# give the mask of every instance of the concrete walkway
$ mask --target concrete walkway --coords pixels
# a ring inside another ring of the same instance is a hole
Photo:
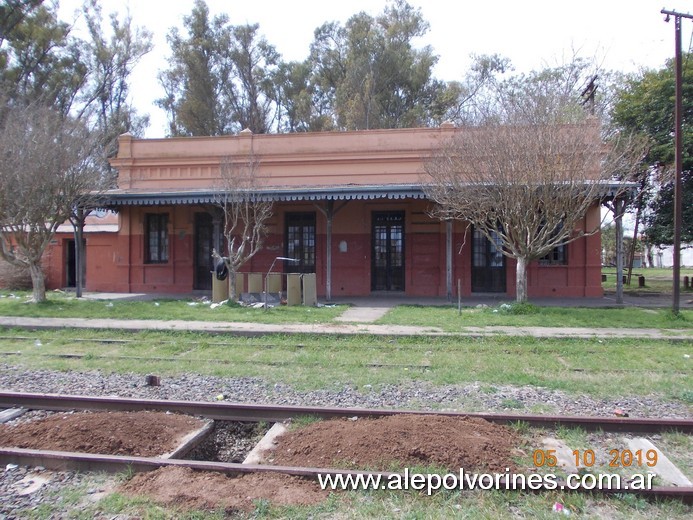
[[[219,322],[168,320],[140,320],[61,318],[0,317],[0,327],[45,330],[69,328],[138,331],[169,331],[174,330],[229,334],[245,336],[257,336],[269,334],[313,334],[336,335],[370,334],[380,336],[431,336],[454,337],[507,336],[527,336],[547,338],[553,337],[558,338],[572,337],[583,338],[627,338],[681,340],[693,341],[693,331],[669,329],[581,328],[529,327],[508,327],[500,326],[478,327],[464,327],[458,332],[445,332],[438,328],[400,325],[384,325],[368,323],[356,324],[349,323],[281,324],[272,324],[241,322]]]
[[[672,306],[672,295],[660,294],[624,294],[624,300],[622,304],[617,304],[614,294],[607,293],[602,298],[530,298],[529,302],[539,306],[576,307],[590,307],[594,308],[605,307],[615,308],[623,307],[665,308]],[[451,301],[444,297],[413,297],[395,293],[356,297],[335,297],[329,303],[347,304],[353,307],[361,307],[375,309],[389,309],[398,305],[444,306],[457,305],[457,300]],[[135,293],[106,293],[86,292],[82,295],[85,299],[100,300],[131,301],[146,301],[174,299],[189,300],[207,295],[207,293],[193,294]],[[463,307],[473,307],[479,305],[497,306],[503,303],[513,303],[514,299],[504,294],[500,295],[490,294],[476,294],[469,297],[464,297],[461,302]],[[680,309],[693,309],[693,293],[682,290],[680,300]]]
[[[389,306],[381,306],[377,307],[373,306],[351,306],[341,315],[335,318],[335,321],[342,322],[348,322],[371,323],[376,321],[384,316],[393,307]]]

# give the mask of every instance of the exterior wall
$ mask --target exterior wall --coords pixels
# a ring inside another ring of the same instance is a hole
[[[119,156],[111,162],[119,170],[118,185],[121,190],[147,192],[208,189],[220,180],[220,164],[245,165],[251,155],[259,160],[257,177],[260,186],[287,187],[349,185],[368,185],[394,183],[418,183],[424,173],[423,159],[445,139],[453,136],[454,128],[421,129],[377,130],[363,132],[332,132],[273,135],[269,134],[257,135],[242,133],[237,136],[154,139],[135,139],[127,135],[119,137]]]
[[[153,205],[119,205],[119,229],[111,233],[87,233],[87,291],[187,293],[193,292],[195,264],[195,213],[211,210],[194,195],[213,190],[225,165],[245,166],[251,156],[259,160],[257,175],[260,188],[300,191],[315,187],[337,194],[341,188],[357,186],[380,186],[384,190],[404,184],[419,185],[426,180],[424,160],[446,139],[460,133],[486,131],[482,129],[457,129],[448,124],[437,128],[314,133],[258,136],[243,131],[238,136],[159,139],[136,139],[127,134],[120,137],[118,157],[111,161],[119,173],[118,188],[109,193],[113,196],[142,196]],[[372,236],[372,215],[374,211],[404,211],[404,293],[413,296],[447,296],[446,255],[446,224],[427,217],[428,201],[420,199],[381,199],[336,201],[332,240],[332,297],[371,294]],[[530,297],[549,296],[581,297],[601,295],[599,234],[569,244],[567,265],[555,266],[529,265],[528,290]],[[316,212],[316,270],[319,295],[326,294],[326,219],[313,202],[277,202],[264,249],[245,266],[243,271],[266,272],[277,256],[285,256],[285,212]],[[456,221],[453,226],[452,294],[456,296],[458,279],[463,297],[472,295],[472,228]],[[145,261],[145,216],[149,213],[168,213],[168,262],[152,265]],[[66,247],[71,235],[58,234],[46,260],[51,288],[66,285]],[[506,294],[514,297],[515,263],[506,261]],[[599,209],[595,206],[584,223],[586,229],[598,224]],[[189,204],[170,205],[169,194],[183,194]],[[598,126],[588,125],[588,135],[598,139]],[[279,261],[273,270],[281,271],[283,266]],[[584,174],[592,178],[593,170]]]
[[[567,244],[568,261],[566,265],[540,265],[534,261],[528,270],[528,293],[530,297],[551,297],[555,296],[570,297],[600,297],[604,295],[601,283],[601,237],[598,232]],[[582,229],[590,231],[600,227],[600,214],[599,205],[594,205],[584,220]],[[515,276],[513,272],[512,280],[514,285]]]
[[[86,287],[88,291],[115,292],[153,292],[183,294],[193,293],[194,251],[194,225],[196,213],[210,211],[211,207],[190,205],[148,207],[136,206],[125,207],[120,215],[121,225],[118,233],[95,233],[87,235],[87,264]],[[362,296],[371,294],[372,236],[372,212],[377,211],[403,211],[405,215],[404,255],[405,259],[405,294],[409,296],[442,297],[447,296],[446,273],[446,224],[427,216],[429,202],[424,200],[373,201],[353,200],[338,209],[333,221],[332,252],[332,297]],[[530,297],[598,297],[602,295],[600,261],[600,239],[598,234],[577,240],[568,245],[568,261],[566,265],[541,265],[534,261],[528,268],[528,291]],[[326,292],[326,219],[312,202],[276,203],[265,247],[243,267],[242,272],[266,272],[277,256],[285,256],[285,216],[287,212],[316,212],[316,267],[318,294],[323,298]],[[471,264],[472,252],[471,227],[456,221],[453,225],[453,282],[452,293],[456,298],[458,278],[463,298],[472,296]],[[159,212],[169,214],[169,261],[163,264],[147,264],[144,259],[145,234],[144,230],[145,214]],[[65,286],[65,251],[70,235],[64,234],[55,239],[46,260],[50,288]],[[515,296],[515,262],[508,258],[506,265],[506,296]],[[583,224],[589,229],[599,221],[599,208],[595,206]],[[273,272],[283,272],[283,262],[276,262]],[[347,250],[340,250],[340,242]]]
[[[51,241],[42,258],[42,264],[46,280],[46,289],[51,290],[66,287],[66,241],[69,240],[69,235],[62,233],[57,233]]]
[[[260,187],[288,187],[399,184],[419,184],[427,179],[423,161],[449,138],[474,132],[489,132],[483,128],[456,128],[449,123],[437,128],[423,128],[361,131],[353,132],[332,132],[254,135],[247,130],[235,136],[152,139],[136,139],[128,134],[120,136],[118,157],[110,161],[118,171],[118,186],[120,190],[132,193],[159,193],[163,191],[176,191],[209,189],[219,182],[221,165],[246,165],[250,156],[257,160],[257,179]],[[599,142],[599,126],[595,123],[582,126],[566,126],[565,132],[579,132]],[[585,173],[586,179],[598,176],[599,166],[596,162],[593,170]]]
[[[673,246],[666,246],[661,248],[655,247],[652,250],[652,254],[654,263],[654,267],[662,268],[663,267],[671,268],[673,265],[673,260],[674,256],[673,251]],[[693,243],[691,244],[682,244],[680,254],[680,265],[683,267],[693,267]]]
[[[86,248],[86,289],[96,291],[121,292],[128,292],[127,286],[120,283],[120,274],[118,266],[119,252],[123,250],[121,245],[124,239],[120,234],[109,232],[96,232],[85,234]],[[46,251],[43,258],[43,265],[47,289],[56,289],[68,287],[67,263],[68,249],[74,241],[74,234],[61,232],[56,234]]]

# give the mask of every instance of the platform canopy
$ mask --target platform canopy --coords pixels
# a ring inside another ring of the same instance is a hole
[[[352,185],[313,187],[262,188],[248,192],[249,198],[260,201],[303,201],[348,200],[397,199],[426,199],[422,185],[406,184],[399,185]],[[165,205],[196,204],[212,204],[218,201],[221,192],[212,190],[197,190],[163,191],[154,192],[148,191],[137,191],[132,190],[109,190],[103,194],[101,204],[105,207]]]

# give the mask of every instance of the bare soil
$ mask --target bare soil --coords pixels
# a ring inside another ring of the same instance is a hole
[[[279,465],[327,468],[389,470],[415,466],[437,466],[455,472],[462,468],[469,470],[503,472],[507,469],[516,469],[511,456],[521,442],[510,429],[478,418],[412,415],[394,415],[375,419],[360,418],[342,419],[316,422],[306,427],[288,432],[277,439],[277,447],[268,462]]]
[[[475,418],[456,418],[441,416],[398,415],[375,419],[357,418],[322,421],[289,431],[278,439],[276,447],[264,461],[269,464],[331,468],[396,470],[406,468],[436,467],[455,472],[462,468],[468,471],[516,471],[512,458],[520,441],[510,429]],[[149,412],[97,412],[91,413],[55,414],[43,419],[20,423],[14,426],[0,425],[0,445],[28,448],[146,456],[156,456],[174,450],[183,436],[201,427],[204,421],[186,416]],[[329,493],[320,489],[315,481],[273,473],[258,473],[234,477],[176,467],[168,467],[136,475],[118,490],[129,496],[148,496],[157,503],[186,510],[195,509],[253,510],[258,500],[266,500],[276,505],[310,505],[326,499]]]
[[[0,445],[7,447],[80,452],[96,454],[139,456],[160,456],[175,450],[186,435],[201,428],[206,422],[192,417],[161,412],[81,412],[83,413],[54,414],[42,419],[11,425],[0,425]]]
[[[216,510],[221,508],[228,512],[239,510],[252,511],[259,500],[266,500],[275,505],[310,505],[318,503],[326,499],[329,493],[320,489],[317,482],[287,475],[266,473],[257,473],[234,477],[216,473],[195,471],[188,468],[166,467],[151,472],[137,474],[118,491],[130,496],[147,496],[157,503],[170,507],[177,507],[184,510]]]

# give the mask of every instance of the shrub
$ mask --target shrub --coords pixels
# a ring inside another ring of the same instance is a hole
[[[31,277],[28,269],[17,267],[4,260],[0,259],[0,288],[10,290],[24,290],[31,289],[32,287]]]

